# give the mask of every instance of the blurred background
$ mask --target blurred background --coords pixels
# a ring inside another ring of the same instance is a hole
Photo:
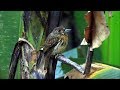
[[[0,11],[0,79],[7,79],[8,77],[9,64],[11,59],[12,52],[14,48],[15,43],[17,42],[19,37],[21,37],[21,33],[23,29],[23,11]],[[84,63],[85,61],[87,50],[87,46],[80,46],[80,44],[82,40],[84,37],[84,30],[87,25],[86,20],[85,22],[84,15],[85,15],[87,11],[63,11],[63,13],[60,25],[66,26],[64,27],[66,28],[70,28],[72,29],[70,33],[69,34],[69,43],[67,48],[63,54],[67,57],[76,62],[80,64]],[[105,14],[106,20],[110,30],[110,35],[103,43],[99,48],[95,49],[93,59],[94,62],[99,62],[107,64],[120,68],[120,29],[120,11],[112,11],[111,16],[108,11],[105,11]],[[29,41],[33,44],[36,49],[39,49],[41,44],[44,40],[44,38],[41,38],[41,31],[42,29],[39,24],[39,23],[36,18],[32,18],[31,21],[32,19],[34,23],[31,24],[32,28],[31,26],[32,31],[28,33],[29,39]],[[72,69],[70,66],[63,64],[62,63],[58,61],[56,71],[56,78],[63,76],[65,73]],[[36,35],[36,38],[32,38],[31,35]],[[34,15],[34,11],[32,12],[33,17],[38,17]],[[36,33],[37,33],[40,32],[40,33],[37,37]],[[39,29],[40,26],[41,29]],[[38,46],[37,44],[38,42]]]

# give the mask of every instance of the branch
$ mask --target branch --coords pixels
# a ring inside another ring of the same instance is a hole
[[[59,55],[55,58],[62,62],[71,66],[74,68],[78,71],[82,73],[83,75],[84,71],[84,70],[82,66],[74,62],[62,55]]]
[[[88,46],[88,49],[86,58],[86,62],[84,74],[89,74],[90,72],[92,60],[93,54],[93,48],[92,50],[90,46]]]

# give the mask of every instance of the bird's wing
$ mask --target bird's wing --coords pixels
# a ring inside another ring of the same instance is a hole
[[[50,55],[52,52],[54,48],[58,43],[59,39],[58,41],[58,37],[54,37],[57,35],[53,36],[55,35],[51,36],[51,33],[47,38],[44,45],[43,50],[43,52],[40,60],[37,64],[38,68],[42,70],[44,70],[44,68],[48,67]]]
[[[48,36],[48,37],[45,42],[43,51],[46,52],[50,50],[58,44],[59,40],[59,38],[54,36]]]

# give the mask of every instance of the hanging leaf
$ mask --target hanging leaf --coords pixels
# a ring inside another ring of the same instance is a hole
[[[81,45],[88,45],[86,44],[91,43],[91,47],[92,49],[97,48],[101,45],[104,40],[109,36],[110,32],[106,23],[104,12],[105,11],[88,11],[88,12],[85,16],[86,22],[87,20],[88,25],[85,29],[84,35],[85,33],[85,37],[81,43]]]

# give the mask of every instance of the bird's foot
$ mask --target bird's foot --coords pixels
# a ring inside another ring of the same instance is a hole
[[[62,54],[56,54],[55,57],[56,60],[58,56],[65,56]]]

